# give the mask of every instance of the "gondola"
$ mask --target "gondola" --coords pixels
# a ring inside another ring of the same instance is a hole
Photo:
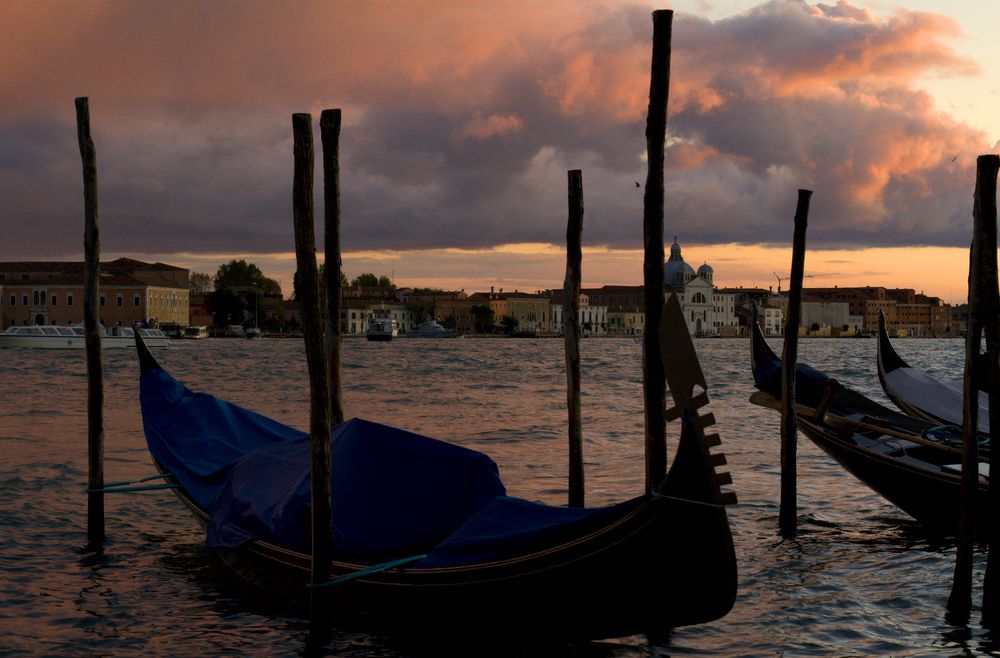
[[[959,380],[948,380],[936,378],[908,365],[893,348],[886,329],[884,315],[879,311],[879,333],[877,355],[877,368],[879,381],[888,398],[905,413],[940,425],[953,425],[961,428],[963,422],[963,382]],[[979,391],[978,430],[982,438],[989,438],[989,401],[987,392]]]
[[[736,593],[736,558],[724,505],[736,499],[718,485],[731,481],[713,468],[726,460],[708,449],[719,444],[717,435],[704,435],[712,416],[697,416],[696,402],[684,408],[680,442],[667,477],[656,490],[609,507],[578,509],[544,505],[507,496],[494,462],[484,454],[370,421],[351,419],[332,430],[334,555],[331,585],[335,619],[445,639],[468,634],[497,641],[534,636],[583,640],[648,633],[720,619],[732,608]],[[139,341],[140,397],[146,441],[160,475],[206,529],[206,546],[262,586],[304,595],[309,577],[309,439],[303,432],[204,393],[194,393],[167,373]]]
[[[935,533],[951,534],[958,528],[962,438],[960,428],[945,427],[900,413],[842,385],[834,379],[801,363],[796,369],[796,417],[798,429],[855,477]],[[758,405],[780,410],[781,386],[781,359],[771,350],[756,323],[752,323],[752,371],[757,391],[749,400]],[[989,449],[981,445],[977,507],[977,527],[984,528],[990,515],[988,499]]]

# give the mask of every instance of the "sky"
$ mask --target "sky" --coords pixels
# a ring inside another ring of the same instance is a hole
[[[786,286],[797,189],[812,189],[805,285],[879,285],[909,287],[957,303],[965,300],[976,155],[995,152],[1000,135],[1000,44],[990,30],[1000,19],[1000,5],[966,0],[909,0],[905,3],[705,0],[662,2],[517,0],[412,2],[168,2],[5,0],[0,12],[0,260],[82,260],[83,197],[73,98],[88,96],[98,165],[102,259],[124,256],[165,262],[210,274],[232,257],[253,260],[289,294],[295,265],[292,229],[292,113],[312,112],[319,150],[318,117],[328,107],[344,112],[340,146],[343,262],[348,277],[367,272],[392,275],[397,284],[472,290],[558,288],[565,274],[566,170],[582,169],[585,202],[583,285],[638,284],[642,279],[642,207],[646,118],[653,8],[674,8],[666,173],[665,235],[677,238],[689,264],[711,263],[720,286]],[[316,159],[317,226],[322,245],[322,167]]]

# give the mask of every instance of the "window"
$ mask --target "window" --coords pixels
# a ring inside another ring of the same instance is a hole
[[[135,308],[139,308],[140,306],[140,295],[136,294],[133,297],[133,304]]]
[[[57,304],[57,299],[56,295],[53,294],[51,297],[51,306],[56,306]]]
[[[28,304],[28,296],[27,294],[23,294],[22,297],[22,304],[25,306],[29,305]]]
[[[116,306],[119,307],[123,307],[124,303],[124,299],[123,294],[117,294],[116,297]]]
[[[67,306],[72,306],[73,304],[73,294],[67,294]]]
[[[102,307],[106,305],[106,296],[104,295],[100,295],[99,301],[99,305]]]

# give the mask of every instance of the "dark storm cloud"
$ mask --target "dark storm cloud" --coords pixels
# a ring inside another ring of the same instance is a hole
[[[82,201],[72,97],[88,89],[98,155],[103,247],[116,252],[286,252],[291,250],[291,112],[343,106],[342,142],[343,232],[346,249],[481,247],[513,242],[563,242],[566,217],[566,169],[584,169],[587,243],[634,248],[641,246],[642,180],[651,24],[647,8],[635,5],[457,5],[424,11],[394,4],[368,3],[345,10],[335,3],[282,5],[247,3],[231,21],[225,5],[182,4],[182,11],[113,2],[76,10],[43,40],[59,7],[18,4],[5,15],[19,33],[0,48],[0,81],[7,90],[0,100],[0,193],[6,236],[0,259],[79,253]],[[811,6],[801,2],[774,2],[715,23],[687,15],[675,19],[667,180],[667,232],[690,242],[788,243],[797,187],[815,189],[809,239],[814,246],[966,244],[975,153],[989,149],[982,135],[940,113],[914,83],[921,74],[970,74],[975,68],[946,45],[958,32],[950,19],[900,10],[885,20],[845,3]],[[321,218],[321,167],[316,163],[317,219]]]

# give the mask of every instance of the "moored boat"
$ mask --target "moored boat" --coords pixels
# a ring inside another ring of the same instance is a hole
[[[52,325],[13,325],[0,334],[0,347],[12,347],[54,349],[85,349],[84,327],[79,325],[68,326]],[[112,327],[109,331],[100,326],[102,348],[120,348],[135,347],[134,330],[130,327]],[[170,339],[158,329],[139,328],[147,347],[166,347],[169,343]]]
[[[843,386],[834,379],[801,363],[796,369],[796,417],[798,429],[855,477],[934,532],[953,533],[958,526],[962,446],[961,428],[942,426],[897,412]],[[759,391],[751,396],[750,402],[780,411],[782,361],[767,344],[756,322],[752,325],[752,367],[755,384]],[[981,445],[977,499],[977,529],[989,528],[991,521],[989,498],[989,448]]]
[[[608,507],[584,509],[545,505],[508,496],[494,463],[484,454],[380,424],[353,418],[331,432],[334,558],[330,569],[340,588],[332,598],[339,619],[361,616],[387,629],[450,638],[472,634],[504,641],[524,637],[591,639],[655,632],[721,618],[732,608],[736,593],[736,558],[724,505],[732,500],[718,486],[731,480],[713,469],[726,459],[708,450],[720,441],[702,430],[712,421],[685,407],[680,442],[666,479],[652,491]],[[157,469],[206,529],[206,543],[232,565],[266,584],[304,595],[309,575],[310,445],[305,433],[203,393],[195,394],[169,375],[139,342],[140,392],[145,435]]]
[[[888,398],[905,413],[940,425],[950,425],[961,427],[963,423],[963,407],[964,385],[962,380],[937,378],[907,364],[893,348],[886,329],[884,316],[880,310],[877,356],[877,370],[880,383]],[[990,438],[989,414],[989,398],[986,392],[978,390],[978,432],[984,438]]]
[[[209,331],[207,326],[187,326],[185,330],[183,338],[188,339],[207,339],[209,336]]]
[[[445,328],[433,319],[429,319],[418,325],[416,329],[405,334],[405,336],[415,338],[448,338],[456,336],[453,330]]]
[[[379,308],[372,311],[366,332],[366,336],[369,341],[390,341],[398,335],[398,327],[397,322],[392,316],[389,310],[383,308]]]

